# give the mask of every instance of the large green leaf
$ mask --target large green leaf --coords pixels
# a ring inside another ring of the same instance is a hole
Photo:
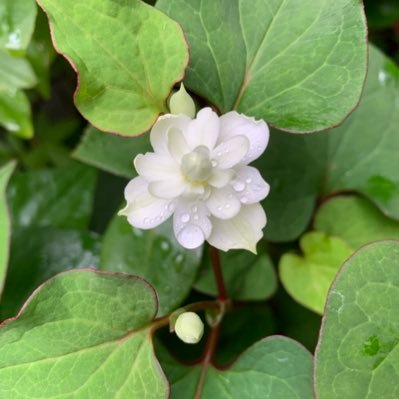
[[[387,241],[372,244],[362,249],[346,262],[334,283],[330,291],[315,360],[315,388],[317,397],[323,399],[356,399],[361,398],[374,399],[397,398],[399,373],[397,366],[399,362],[399,315],[398,311],[399,303],[399,242]]]
[[[135,177],[136,172],[133,166],[133,159],[137,154],[152,151],[149,140],[149,136],[146,134],[133,138],[129,138],[112,135],[105,135],[90,125],[86,130],[80,143],[73,154],[74,158],[114,174],[129,178]]]
[[[225,252],[220,252],[220,258],[223,270],[223,275],[226,287],[229,297],[236,300],[264,300],[271,296],[275,291],[277,287],[277,281],[273,265],[271,260],[267,254],[263,253],[256,256],[247,251],[235,250]],[[212,269],[209,251],[206,251],[202,267],[195,284],[195,288],[202,292],[216,296],[218,291],[216,286],[215,279]]]
[[[69,269],[95,267],[99,265],[100,245],[100,237],[95,234],[77,230],[64,230],[48,227],[20,228],[12,234],[11,251],[6,282],[3,297],[0,303],[0,320],[16,315],[18,310],[35,288],[54,275]]]
[[[193,367],[187,367],[179,364],[168,354],[164,351],[160,352],[160,361],[171,385],[171,396],[175,399],[182,399],[198,397],[205,399],[223,398],[238,399],[286,399],[290,398],[307,399],[312,398],[312,357],[304,348],[294,341],[287,338],[277,336],[264,339],[255,344],[244,352],[230,368],[225,370],[220,370],[211,365],[197,365]],[[200,392],[202,392],[201,396],[194,396]],[[204,373],[203,378],[199,377]]]
[[[11,90],[0,90],[0,125],[10,132],[23,138],[31,138],[33,135],[33,128],[31,118],[31,110],[29,101],[23,91],[19,90],[9,91]]]
[[[4,399],[52,398],[65,399],[91,399],[166,398],[168,394],[168,385],[154,355],[151,340],[151,322],[157,311],[156,292],[146,283],[137,277],[102,273],[86,270],[63,273],[44,284],[28,301],[17,318],[8,320],[0,329],[0,397]]]
[[[336,196],[324,203],[318,210],[315,216],[314,225],[315,229],[340,238],[353,248],[359,248],[364,245],[371,242],[386,239],[399,239],[399,222],[390,219],[383,215],[374,205],[364,198],[356,196]]]
[[[16,174],[11,181],[8,190],[8,196],[13,218],[13,223],[17,226],[27,226],[31,225],[50,226],[69,228],[82,228],[87,226],[91,214],[96,178],[95,170],[78,164],[71,163],[61,168],[36,171],[30,171]]]
[[[76,104],[82,115],[100,129],[130,136],[146,131],[154,122],[159,114],[167,111],[165,101],[169,94],[174,83],[182,79],[188,60],[188,49],[181,29],[176,23],[154,8],[140,1],[88,0],[83,2],[72,0],[38,0],[40,4],[49,17],[55,46],[75,67],[79,75],[79,85],[75,97]]]
[[[366,72],[366,25],[361,1],[339,0],[332,2],[328,0],[219,0],[158,0],[157,7],[182,24],[190,46],[191,60],[187,74],[186,85],[216,105],[222,113],[234,108],[243,113],[263,119],[282,129],[297,132],[304,132],[325,129],[340,123],[356,105],[359,99]]]
[[[322,315],[325,302],[329,288],[338,270],[344,261],[352,254],[353,250],[345,242],[338,238],[334,237],[330,237],[323,233],[319,232],[310,232],[301,237],[300,244],[303,253],[303,257],[293,253],[286,253],[280,258],[279,269],[280,278],[285,288],[292,297],[300,303],[312,310]]]
[[[3,291],[4,282],[6,275],[9,255],[10,233],[11,228],[6,197],[6,188],[10,177],[15,167],[15,162],[11,162],[0,168],[0,298]]]
[[[174,239],[171,223],[165,223],[155,229],[145,231],[132,228],[125,218],[116,215],[105,234],[103,241],[100,264],[100,269],[104,270],[134,274],[144,278],[152,284],[156,290],[160,300],[159,315],[166,314],[178,307],[188,294],[195,279],[200,262],[202,249],[186,250]]]
[[[36,5],[34,0],[2,0],[0,3],[0,50],[18,51],[25,50],[27,47],[33,32],[37,10]]]

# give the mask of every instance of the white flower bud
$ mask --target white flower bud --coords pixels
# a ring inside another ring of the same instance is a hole
[[[189,116],[190,118],[194,118],[196,114],[196,111],[194,102],[190,95],[186,91],[182,82],[180,88],[180,89],[170,97],[169,103],[169,107],[172,114],[178,115],[179,114],[183,114]]]
[[[177,336],[184,342],[190,344],[194,344],[198,343],[201,339],[203,335],[204,331],[204,325],[201,319],[196,313],[192,312],[184,312],[178,316],[174,328]]]

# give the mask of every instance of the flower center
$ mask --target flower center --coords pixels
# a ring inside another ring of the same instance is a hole
[[[208,148],[204,146],[198,146],[191,153],[186,154],[182,157],[181,166],[181,170],[186,179],[192,182],[201,182],[205,181],[210,177],[212,170],[212,165],[210,157],[210,152]]]

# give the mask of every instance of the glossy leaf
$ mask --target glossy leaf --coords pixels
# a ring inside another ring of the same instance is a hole
[[[13,91],[5,90],[0,90],[0,125],[10,132],[22,138],[28,139],[33,136],[33,129],[31,117],[31,110],[29,101],[23,91],[17,90]]]
[[[303,253],[303,257],[292,253],[285,253],[280,260],[279,267],[280,278],[285,288],[293,298],[303,305],[316,312],[322,314],[330,285],[343,262],[352,254],[353,250],[345,242],[338,238],[334,237],[330,237],[320,232],[311,232],[306,234],[301,238],[300,243],[301,249]]]
[[[322,205],[316,213],[314,224],[315,229],[322,231],[330,235],[336,236],[340,238],[353,248],[359,248],[364,245],[373,241],[388,239],[399,239],[399,222],[389,219],[384,215],[371,203],[367,200],[363,198],[355,196],[337,196],[329,200]]]
[[[23,303],[39,285],[56,274],[70,269],[89,268],[95,268],[99,265],[100,245],[100,238],[95,234],[77,230],[64,230],[47,227],[37,227],[33,228],[19,228],[13,234],[11,245],[11,253],[4,293],[0,306],[0,320],[16,315]]]
[[[33,87],[37,83],[37,79],[31,66],[28,61],[24,58],[14,57],[9,55],[4,52],[0,51],[0,91],[15,91],[15,89],[25,89]]]
[[[27,226],[32,225],[71,228],[82,228],[87,226],[91,214],[96,178],[96,174],[93,169],[77,164],[71,163],[65,167],[54,169],[18,173],[13,177],[8,190],[8,196],[13,218],[13,223],[17,226]]]
[[[361,2],[349,0],[328,1],[298,0],[258,0],[249,2],[244,0],[225,0],[216,2],[212,0],[159,0],[156,6],[183,25],[189,43],[191,60],[185,82],[186,86],[210,101],[224,113],[234,108],[248,115],[264,119],[280,129],[296,132],[304,132],[325,129],[338,124],[353,110],[359,100],[366,72],[367,49],[366,44],[366,25]]]
[[[7,271],[8,260],[9,256],[9,251],[11,231],[11,226],[6,196],[6,188],[10,177],[15,167],[15,162],[10,162],[0,168],[0,298],[3,291],[4,283]]]
[[[168,386],[153,352],[151,337],[151,322],[157,311],[157,304],[155,292],[147,283],[135,277],[101,273],[86,270],[63,273],[44,284],[28,301],[17,318],[9,320],[0,329],[0,396],[5,399],[24,399],[29,397],[52,398],[100,399],[136,397],[145,398],[166,398],[168,394]]]
[[[399,361],[398,341],[399,331],[399,316],[397,311],[399,304],[399,242],[387,241],[372,244],[362,249],[346,262],[334,283],[330,291],[315,360],[315,385],[316,397],[324,399],[349,399],[366,398],[373,399],[398,397],[398,371],[396,366]]]
[[[26,49],[28,45],[33,32],[37,10],[36,4],[34,0],[2,0],[0,4],[0,49],[11,51],[22,51]]]
[[[260,254],[256,256],[247,251],[235,250],[225,252],[220,252],[220,257],[223,270],[223,275],[226,287],[229,297],[236,300],[264,300],[271,296],[277,288],[277,281],[273,265],[270,258],[267,254]],[[206,251],[206,255],[201,269],[195,284],[196,289],[209,295],[217,296],[217,289],[209,255],[209,251]]]
[[[285,399],[293,397],[301,399],[308,399],[312,397],[312,357],[302,346],[287,338],[275,336],[267,338],[258,342],[244,352],[230,368],[225,370],[219,370],[210,365],[204,370],[204,379],[200,381],[201,365],[186,367],[177,363],[170,355],[164,352],[160,354],[160,361],[171,385],[171,397],[175,399],[182,399],[198,397],[209,399],[227,397],[233,399]],[[194,396],[200,392],[201,396]]]
[[[79,84],[75,97],[76,105],[85,118],[102,130],[113,132],[128,136],[136,135],[149,129],[161,112],[167,112],[165,102],[175,82],[182,79],[188,59],[188,50],[181,28],[173,21],[152,7],[138,0],[129,1],[95,0],[80,2],[73,0],[40,0],[39,3],[48,15],[56,48],[73,64],[79,75]]]
[[[134,274],[143,278],[150,282],[156,290],[160,301],[159,315],[164,315],[177,308],[188,294],[195,279],[200,262],[202,249],[186,250],[175,240],[170,223],[165,223],[156,229],[148,230],[140,230],[131,227],[124,217],[115,216],[104,236],[101,255],[100,269],[104,270]]]
[[[73,154],[74,157],[82,162],[89,164],[106,171],[124,177],[131,178],[137,175],[133,164],[133,160],[137,154],[152,151],[149,140],[148,133],[134,138],[127,138],[114,135],[106,135],[91,126],[87,128],[81,141]]]

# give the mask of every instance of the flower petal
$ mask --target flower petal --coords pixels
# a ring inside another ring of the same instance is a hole
[[[173,203],[169,200],[165,200],[154,197],[148,191],[148,183],[141,177],[136,177],[128,183],[125,189],[125,197],[127,201],[127,206],[118,214],[127,216],[129,222],[132,226],[143,229],[150,229],[155,227],[167,220],[174,211]]]
[[[213,218],[211,219],[212,225],[212,232],[208,240],[209,243],[215,247],[225,251],[232,249],[246,249],[256,254],[256,245],[263,235],[262,229],[266,226],[266,216],[264,211],[260,204],[256,203],[248,206],[242,206],[240,212],[233,219],[224,220]]]
[[[177,128],[183,130],[187,127],[188,123],[192,120],[188,116],[181,114],[177,115],[167,114],[159,117],[157,121],[152,128],[150,134],[150,141],[153,148],[156,153],[164,154],[168,154],[168,131],[172,128]]]
[[[185,248],[192,249],[199,247],[210,235],[212,227],[209,217],[209,212],[202,202],[196,203],[197,202],[181,201],[177,204],[173,219],[174,231],[175,235],[179,243]]]
[[[169,155],[165,155],[156,153],[147,153],[144,155],[140,154],[135,157],[134,163],[137,173],[145,179],[150,182],[154,181],[167,180],[180,177],[180,170],[179,166]]]
[[[168,150],[170,154],[175,160],[179,162],[184,155],[190,151],[190,147],[188,145],[183,133],[181,129],[173,127],[173,128],[169,129],[168,136]]]
[[[227,170],[223,170],[214,168],[212,172],[212,174],[208,182],[211,186],[218,188],[222,188],[226,186],[231,180],[233,177],[235,173],[232,169]]]
[[[223,219],[229,219],[237,215],[240,210],[241,204],[240,202],[231,188],[225,188],[221,189],[213,189],[210,196],[206,202],[207,207],[212,214],[218,218]]]
[[[245,157],[249,149],[249,144],[248,140],[245,136],[239,135],[228,139],[219,144],[213,151],[211,156],[213,161],[215,161],[218,168],[223,169],[227,169],[232,167],[241,162]]]
[[[270,190],[270,187],[268,183],[264,181],[258,170],[256,168],[249,166],[242,166],[236,171],[237,173],[235,179],[231,181],[231,185],[242,203],[245,204],[252,204],[260,201],[264,199],[268,194]]]
[[[172,199],[177,197],[181,195],[185,190],[187,186],[183,179],[171,179],[167,180],[159,181],[149,183],[148,187],[148,191],[154,196],[158,198],[165,199]]]
[[[239,114],[235,111],[228,112],[230,113],[225,114],[220,117],[220,132],[219,143],[237,135],[245,135],[249,141],[249,150],[242,162],[243,164],[247,164],[258,158],[265,150],[269,139],[269,129],[267,124],[262,120],[256,121],[254,118]]]
[[[192,150],[199,146],[205,146],[212,150],[218,140],[220,124],[218,115],[209,107],[201,110],[197,113],[197,117],[189,123],[187,128],[183,130],[186,140],[191,150]]]

